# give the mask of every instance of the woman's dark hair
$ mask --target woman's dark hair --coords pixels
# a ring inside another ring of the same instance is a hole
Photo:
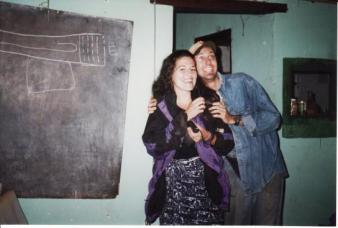
[[[212,103],[220,101],[220,97],[218,95],[216,91],[206,86],[201,78],[198,76],[197,78],[195,87],[193,91],[192,92],[192,98],[194,99],[198,97],[203,97],[205,100],[206,106],[210,106],[206,108],[208,108],[210,107]]]
[[[152,86],[152,90],[153,96],[157,99],[161,98],[165,93],[170,92],[174,92],[172,81],[172,75],[174,71],[175,65],[177,60],[183,57],[189,57],[193,59],[194,61],[194,56],[187,50],[177,50],[172,53],[164,59],[162,65],[159,76],[157,78],[154,82]]]

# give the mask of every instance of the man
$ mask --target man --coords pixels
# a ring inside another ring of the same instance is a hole
[[[281,218],[284,190],[284,184],[287,172],[279,146],[279,140],[277,131],[280,126],[281,117],[280,114],[273,104],[260,84],[253,78],[243,73],[224,75],[217,72],[216,47],[212,42],[198,42],[191,49],[195,56],[198,74],[202,79],[206,86],[217,91],[223,100],[224,104],[220,103],[214,104],[210,110],[216,118],[221,118],[224,122],[229,124],[232,130],[235,142],[235,150],[229,153],[225,161],[225,167],[230,178],[231,188],[230,210],[226,215],[226,224],[237,225],[281,225]]]
[[[231,194],[229,212],[225,213],[225,225],[281,225],[281,219],[284,191],[284,183],[287,176],[287,172],[279,146],[279,140],[277,131],[280,126],[281,117],[280,114],[273,104],[260,84],[250,76],[243,73],[229,74],[221,74],[217,72],[216,47],[213,42],[205,42],[199,41],[191,47],[190,51],[194,54],[196,62],[198,75],[200,76],[206,86],[218,92],[223,101],[214,103],[209,110],[215,118],[219,118],[229,125],[232,131],[235,143],[235,149],[228,154],[225,158],[225,169],[229,176],[231,190]]]

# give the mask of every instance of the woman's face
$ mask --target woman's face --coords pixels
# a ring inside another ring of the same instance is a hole
[[[177,58],[176,62],[172,77],[173,86],[176,93],[182,91],[192,91],[196,83],[197,75],[196,67],[195,64],[194,60],[190,57],[182,57],[178,59]]]

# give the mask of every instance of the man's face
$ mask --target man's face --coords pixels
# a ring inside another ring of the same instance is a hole
[[[211,81],[216,79],[217,77],[217,62],[215,54],[211,48],[207,47],[203,47],[200,51],[195,57],[196,64],[197,68],[197,71],[199,75],[202,79],[204,81]]]

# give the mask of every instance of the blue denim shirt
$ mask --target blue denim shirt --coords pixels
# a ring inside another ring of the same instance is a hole
[[[242,115],[243,126],[228,125],[232,128],[235,145],[235,154],[237,158],[241,179],[244,189],[248,193],[253,193],[261,191],[274,175],[279,173],[287,175],[287,171],[279,146],[279,138],[277,132],[281,122],[281,116],[279,112],[272,102],[263,88],[255,79],[248,75],[243,73],[237,73],[233,74],[219,74],[222,82],[219,91],[230,114],[235,115]]]

